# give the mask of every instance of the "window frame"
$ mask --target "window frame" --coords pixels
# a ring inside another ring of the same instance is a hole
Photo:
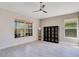
[[[68,19],[64,19],[64,38],[73,39],[77,39],[78,37],[78,18],[70,18]],[[73,19],[77,21],[77,25],[76,30],[77,28],[77,34],[76,32],[77,36],[75,37],[69,37],[65,36],[65,20],[72,20]]]
[[[15,21],[14,21],[14,38],[30,37],[29,36],[33,36],[33,22],[30,22],[30,21],[24,21],[24,20],[15,19]],[[19,31],[20,35],[19,37],[17,32],[18,31],[18,27],[20,26],[20,27],[22,27],[23,30],[24,31],[23,34],[21,33],[22,31]],[[29,24],[31,27],[29,28]],[[28,35],[25,34],[28,33]],[[19,26],[17,24],[19,24]],[[31,30],[30,32],[29,30]],[[28,25],[26,26],[26,25]],[[23,26],[23,27],[22,26]],[[26,30],[27,30],[27,31]],[[22,36],[21,36],[22,35]]]

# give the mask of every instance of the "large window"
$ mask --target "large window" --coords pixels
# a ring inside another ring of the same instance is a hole
[[[30,22],[23,21],[19,21],[15,20],[15,38],[24,37],[28,36],[32,36],[32,23]]]
[[[65,37],[71,37],[76,38],[77,36],[77,26],[78,28],[77,23],[77,18],[72,18],[74,19],[67,19],[64,21],[65,31]]]

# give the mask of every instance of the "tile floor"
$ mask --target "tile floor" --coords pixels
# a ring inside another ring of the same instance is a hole
[[[79,57],[79,47],[77,46],[70,45],[61,43],[55,44],[57,43],[53,43],[42,41],[37,41],[27,44],[25,44],[13,47],[8,48],[1,50],[0,51],[0,57]]]

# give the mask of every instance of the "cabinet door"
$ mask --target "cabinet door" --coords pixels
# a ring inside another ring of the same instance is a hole
[[[47,27],[47,41],[49,41],[49,27]]]
[[[52,43],[54,40],[54,27],[52,27],[51,36],[52,34]]]
[[[44,27],[44,41],[48,40],[47,39],[47,29],[48,28]]]
[[[50,27],[50,42],[52,42],[52,27]]]
[[[54,42],[57,43],[59,42],[58,35],[58,25],[57,27],[56,25],[55,30],[54,36],[55,34],[54,38]]]
[[[58,37],[58,26],[52,26],[48,27],[44,27],[44,41],[53,42],[58,43],[59,42]]]

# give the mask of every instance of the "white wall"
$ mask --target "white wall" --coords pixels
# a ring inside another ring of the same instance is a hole
[[[74,18],[78,18],[79,14],[78,16],[78,13],[71,13],[73,14],[64,15],[53,17],[46,18],[42,20],[41,21],[42,33],[42,41],[43,39],[43,27],[48,26],[59,26],[59,42],[64,42],[74,44],[78,44],[79,40],[78,36],[76,39],[65,38],[64,33],[65,35],[64,25],[64,21],[65,19]],[[78,28],[78,30],[79,30],[79,29]]]
[[[0,9],[0,49],[1,49],[13,46],[25,43],[33,41],[38,40],[38,25],[39,23],[38,24],[39,20],[37,19],[33,19],[35,18],[28,19],[24,16],[17,13],[6,10],[2,9]],[[24,37],[20,38],[14,38],[14,21],[15,19],[19,19],[29,21],[33,21],[33,36]]]

